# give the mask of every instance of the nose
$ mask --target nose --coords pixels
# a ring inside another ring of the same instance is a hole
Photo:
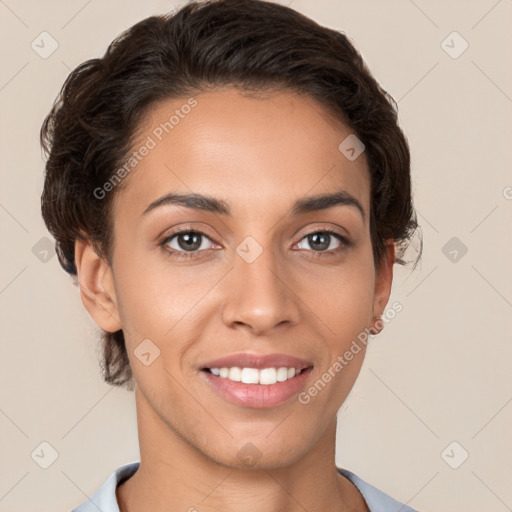
[[[300,314],[299,300],[289,273],[285,267],[286,262],[278,261],[271,249],[265,247],[259,256],[253,261],[239,255],[244,253],[235,253],[233,267],[225,283],[223,315],[223,320],[227,326],[231,328],[243,326],[255,335],[270,334],[274,328],[282,328],[285,324],[294,325],[298,322]]]

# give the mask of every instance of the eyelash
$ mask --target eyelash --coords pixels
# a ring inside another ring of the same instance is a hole
[[[211,240],[206,233],[196,230],[186,228],[175,232],[164,238],[159,244],[168,255],[170,257],[182,260],[186,260],[197,257],[197,253],[204,252],[204,250],[193,251],[189,252],[185,251],[178,251],[174,249],[169,250],[166,246],[172,239],[181,234],[195,234],[203,236],[210,240]],[[311,235],[316,234],[328,234],[333,236],[338,239],[341,243],[340,247],[327,251],[309,251],[315,253],[313,257],[316,258],[335,256],[347,250],[352,244],[347,238],[331,228],[323,228],[305,234],[298,242]]]

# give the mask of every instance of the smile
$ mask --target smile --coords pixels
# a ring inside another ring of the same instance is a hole
[[[229,368],[225,367],[220,368],[213,368],[207,369],[214,375],[236,382],[241,382],[247,384],[253,384],[270,385],[275,384],[278,382],[284,382],[294,377],[302,371],[301,369],[283,367],[275,368],[270,367],[261,369],[245,367],[247,368],[233,367]]]
[[[299,370],[287,367],[255,369],[235,367],[205,368],[198,373],[205,379],[210,388],[219,396],[228,402],[247,407],[256,408],[268,408],[278,406],[290,400],[304,388],[308,378],[312,371],[313,366]]]

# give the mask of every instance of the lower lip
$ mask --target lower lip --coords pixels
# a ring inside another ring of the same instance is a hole
[[[254,384],[248,384],[234,381],[214,375],[205,370],[201,371],[211,387],[227,400],[235,404],[255,408],[267,408],[279,405],[288,400],[299,392],[303,388],[308,377],[312,370],[312,366],[301,371],[301,373],[286,381],[268,385]]]

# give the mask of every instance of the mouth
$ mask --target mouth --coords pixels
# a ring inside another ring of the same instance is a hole
[[[273,367],[263,368],[262,369],[247,367],[242,368],[234,366],[232,367],[224,367],[202,368],[201,371],[209,373],[220,378],[235,382],[240,382],[244,384],[262,385],[266,386],[273,385],[279,382],[285,382],[313,368],[311,366],[300,368],[282,366],[277,368]]]
[[[260,409],[278,406],[288,402],[304,388],[313,369],[313,365],[301,368],[287,367],[252,368],[248,367],[222,367],[202,368],[200,374],[216,395],[229,402],[240,406]]]

